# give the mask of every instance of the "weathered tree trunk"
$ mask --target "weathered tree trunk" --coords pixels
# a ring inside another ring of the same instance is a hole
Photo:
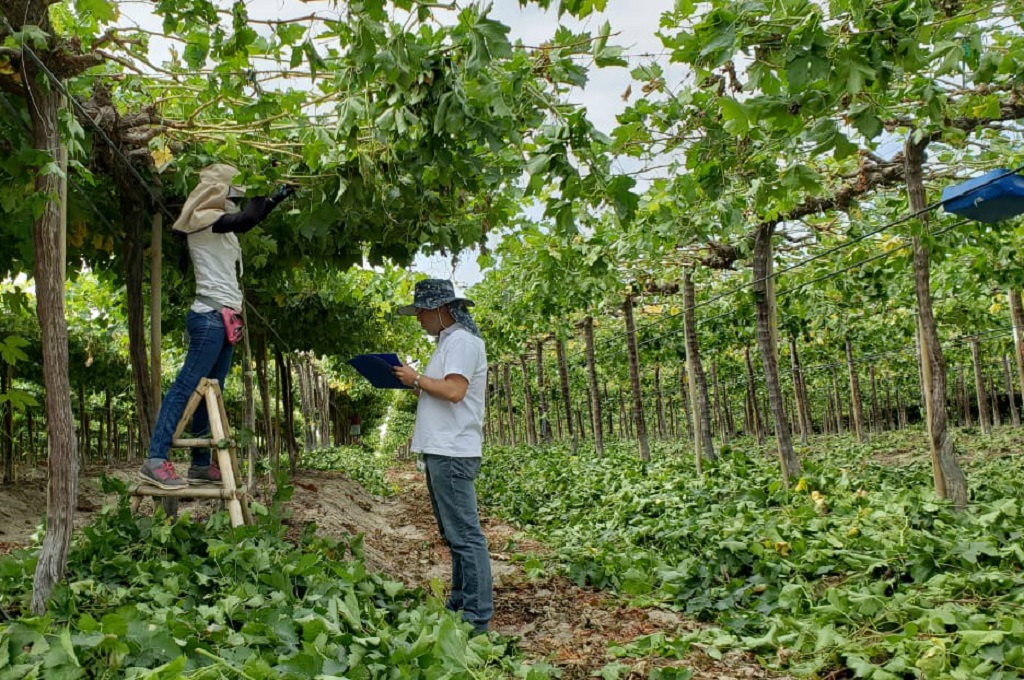
[[[47,200],[33,225],[34,264],[33,269],[36,298],[36,309],[40,330],[48,451],[47,527],[35,569],[31,609],[34,614],[43,615],[54,586],[64,577],[73,529],[74,510],[77,502],[78,455],[76,447],[69,375],[68,329],[65,316],[64,263],[61,254],[61,208],[54,200]],[[27,91],[32,122],[32,139],[34,148],[53,160],[59,157],[61,143],[58,121],[59,94],[30,61],[26,61],[25,87]],[[35,177],[35,195],[53,196],[58,193],[58,175],[40,172]],[[49,31],[49,23],[43,16],[37,25],[44,31]]]
[[[109,389],[104,389],[104,416],[106,435],[104,446],[104,460],[105,464],[109,464],[113,463],[112,456],[116,456],[116,451],[112,450],[114,446],[113,428],[112,401],[111,393]]]
[[[801,466],[793,447],[779,379],[775,298],[773,281],[769,279],[772,271],[772,249],[771,240],[774,226],[760,225],[755,230],[753,258],[753,287],[757,317],[757,334],[765,372],[766,389],[774,420],[780,465],[784,483],[788,485],[791,478],[800,474]]]
[[[255,490],[256,486],[255,472],[258,453],[255,440],[256,428],[254,383],[253,378],[253,360],[250,342],[248,319],[245,308],[243,303],[243,361],[242,370],[243,374],[244,406],[243,420],[248,431],[248,442],[245,447],[248,464],[247,473],[247,485],[250,490]],[[235,471],[237,475],[239,471]]]
[[[341,395],[332,393],[331,397],[332,411],[334,415],[334,421],[333,434],[334,446],[340,446],[350,442],[351,437],[349,423],[349,414]]]
[[[705,373],[703,369],[696,330],[695,313],[695,289],[692,279],[692,271],[686,268],[683,273],[683,310],[684,334],[687,363],[687,373],[690,386],[690,397],[693,413],[692,430],[694,437],[694,449],[697,456],[702,456],[709,460],[714,460],[716,456],[712,437],[710,407],[710,397]]]
[[[764,395],[761,400],[760,406],[761,414],[762,412],[761,420],[764,425],[766,435],[776,436],[773,420],[767,417],[767,414],[771,413],[771,409],[768,396]]]
[[[94,418],[97,424],[96,453],[97,462],[101,463],[105,463],[106,459],[105,436],[106,438],[105,427],[105,421],[103,412],[101,411],[98,418]]]
[[[81,461],[88,462],[90,447],[90,417],[88,409],[88,401],[83,387],[80,393],[82,398],[82,417],[80,425],[82,436],[82,443],[79,452]]]
[[[866,442],[867,438],[866,429],[864,425],[864,421],[862,399],[857,371],[853,356],[852,345],[849,339],[846,339],[845,346],[851,394],[851,414],[855,433],[860,442]]]
[[[991,422],[989,410],[984,377],[981,364],[979,339],[975,337],[970,341],[972,359],[974,372],[976,396],[978,411],[979,422],[983,434],[988,435],[991,431]]]
[[[289,456],[289,467],[293,476],[297,470],[298,456],[298,444],[295,438],[294,425],[294,412],[291,357],[282,355],[280,350],[275,350],[275,359],[280,365],[280,385],[282,400],[283,421],[280,425],[283,429],[279,436],[282,446],[282,453],[286,446]]]
[[[282,395],[282,404],[284,419],[285,437],[287,449],[289,456],[289,468],[292,474],[296,474],[299,454],[298,442],[296,438],[294,415],[295,406],[294,401],[295,395],[293,382],[294,378],[292,355],[285,355],[284,369],[282,373],[283,384]]]
[[[822,432],[826,434],[832,434],[834,430],[833,399],[832,399],[830,391],[826,396],[824,407]]]
[[[890,383],[889,379],[882,382],[885,389],[885,408],[884,417],[882,425],[883,429],[892,430],[896,428],[893,409],[893,404]]]
[[[600,456],[604,455],[603,428],[600,393],[598,389],[594,345],[593,322],[592,316],[587,316],[583,323],[588,382],[591,401],[591,415],[596,453]]]
[[[103,411],[100,417],[100,421],[103,425],[103,451],[101,457],[104,465],[109,465],[114,462],[111,460],[113,444],[113,439],[111,435],[111,429],[113,421],[111,417],[111,389],[103,389]]]
[[[562,402],[566,419],[566,424],[567,432],[572,441],[572,449],[575,453],[578,443],[576,430],[574,427],[572,415],[573,411],[572,407],[566,350],[566,341],[560,337],[555,340],[556,346],[556,353]]]
[[[77,438],[77,445],[80,455],[86,450],[83,424],[85,420],[85,403],[84,382],[80,382],[78,388],[78,417]]]
[[[749,415],[749,419],[753,427],[753,431],[758,445],[763,445],[764,441],[764,429],[757,401],[757,396],[753,365],[750,348],[745,346],[745,356],[747,371],[747,410]]]
[[[258,332],[255,339],[255,364],[257,383],[262,405],[262,423],[265,451],[273,451],[274,447],[271,420],[271,396],[269,386],[267,364],[267,354],[266,335]]]
[[[124,249],[129,353],[133,381],[135,389],[140,442],[149,442],[157,412],[153,395],[146,336],[147,330],[145,315],[146,305],[144,294],[144,235],[149,224],[145,202],[137,181],[122,164],[115,162],[114,171],[120,203],[121,215],[125,229]]]
[[[0,441],[0,451],[2,451],[3,484],[8,485],[14,483],[14,441],[13,418],[13,404],[8,400],[0,406],[3,412],[2,433],[2,441]],[[0,394],[6,394],[10,392],[13,380],[13,368],[10,364],[5,369],[0,375]]]
[[[502,378],[507,400],[507,411],[508,415],[511,447],[517,446],[517,436],[511,387],[511,371],[509,365],[506,363],[502,365]]]
[[[126,430],[126,458],[135,457],[138,453],[136,449],[135,441],[137,437],[137,428],[129,427]]]
[[[586,403],[585,401],[587,416],[587,423],[589,423],[591,429],[590,436],[594,436],[593,427],[594,429],[594,414],[593,409],[594,401],[592,391],[588,385],[586,392]],[[581,437],[586,438],[587,434],[585,427],[581,427]],[[578,410],[582,413],[582,408]]]
[[[157,209],[151,219],[150,240],[150,326],[150,354],[149,365],[151,382],[152,412],[158,415],[162,399],[161,390],[162,364],[162,281],[163,271],[162,267],[163,245],[162,237],[163,225],[163,214]]]
[[[329,446],[329,435],[331,427],[330,410],[330,392],[328,382],[322,372],[318,370],[316,373],[316,381],[314,384],[317,391],[319,431],[318,446],[323,447]]]
[[[691,412],[691,399],[689,389],[688,371],[686,369],[685,365],[681,365],[679,373],[680,399],[685,417],[685,424],[687,435],[691,440],[695,437]]]
[[[921,342],[920,328],[918,326],[915,336],[915,345],[918,364],[920,396],[919,400],[921,417],[927,423],[926,417],[924,416],[927,406],[927,389],[925,383],[925,370]]]
[[[276,472],[280,467],[280,459],[284,444],[283,443],[281,415],[282,407],[282,377],[284,366],[282,355],[279,350],[275,349],[274,354],[274,368],[275,372],[274,389],[274,432],[273,436],[274,446],[271,450],[271,469]]]
[[[552,401],[555,419],[555,430],[558,440],[562,440],[564,438],[563,431],[563,417],[561,400],[556,397]]]
[[[1002,418],[999,405],[998,392],[995,379],[990,376],[989,379],[989,388],[992,410],[992,428],[999,427],[1002,423]]]
[[[610,436],[615,436],[614,421],[614,406],[612,405],[606,409],[607,417],[607,430]],[[605,380],[603,384],[603,402],[600,402],[602,410],[605,405],[610,404],[610,399],[607,380]]]
[[[626,418],[626,412],[624,396],[620,387],[617,391],[619,406],[619,437],[632,436],[632,430],[629,425],[630,421]]]
[[[1015,359],[1020,387],[1020,393],[1022,400],[1022,408],[1024,408],[1024,304],[1022,304],[1021,295],[1018,290],[1010,289],[1008,293],[1008,297],[1012,323],[1015,353]]]
[[[870,394],[871,400],[871,424],[870,429],[877,432],[882,429],[880,408],[878,398],[876,372],[874,362],[869,366],[870,384],[871,390]]]
[[[1013,427],[1020,427],[1020,417],[1019,410],[1016,403],[1016,398],[1010,366],[1009,357],[1004,354],[1003,359],[1004,376],[1008,399],[1011,423]]]
[[[956,508],[965,508],[968,500],[967,480],[957,461],[953,442],[947,427],[946,396],[946,367],[933,313],[930,285],[930,255],[927,243],[920,238],[913,238],[915,290],[918,307],[918,317],[923,359],[922,366],[926,368],[925,383],[929,397],[927,407],[930,439],[933,453],[933,468],[937,494],[950,500]],[[923,177],[924,150],[928,139],[915,142],[913,133],[905,143],[904,161],[910,209],[927,226],[928,218]]]
[[[631,293],[627,295],[623,306],[626,330],[630,379],[633,396],[634,414],[634,420],[639,444],[641,460],[645,462],[650,461],[650,452],[644,415],[640,376],[636,330],[633,311],[633,298]]]
[[[736,438],[736,428],[731,406],[729,393],[724,384],[721,387],[723,397],[722,401],[727,433],[726,442]],[[719,382],[722,381],[721,375],[718,376]]]
[[[507,445],[508,441],[506,433],[502,392],[500,385],[500,370],[499,365],[492,365],[490,370],[492,375],[493,393],[495,402],[494,409],[497,416],[498,432],[499,439],[503,445]]]
[[[748,436],[756,436],[756,429],[753,420],[753,414],[751,406],[750,389],[749,378],[750,376],[748,371],[744,387],[743,412],[743,431]]]
[[[966,385],[963,367],[959,366],[957,372],[956,391],[956,397],[960,422],[961,426],[966,427],[972,427],[972,422],[969,401],[968,401]]]
[[[897,383],[895,390],[895,398],[897,403],[898,415],[899,429],[906,429],[908,425],[909,421],[905,402],[903,401],[902,394]]]
[[[493,369],[493,365],[488,365],[487,370],[485,388],[485,402],[486,406],[485,411],[484,434],[485,438],[488,442],[494,442],[495,433],[493,421],[494,421],[494,403],[495,399],[494,394],[492,377]]]
[[[806,445],[811,431],[811,422],[809,400],[799,358],[796,337],[791,335],[789,340],[791,361],[798,420],[801,438],[801,444]]]
[[[524,354],[519,356],[524,395],[525,411],[524,417],[526,426],[526,437],[528,445],[537,445],[537,440],[536,425],[534,419],[534,408],[533,395],[527,363],[526,355]]]
[[[655,382],[656,416],[659,438],[664,440],[667,436],[667,431],[664,408],[664,397],[662,388],[661,367],[660,363],[655,365]]]
[[[311,379],[311,367],[307,356],[297,355],[295,367],[298,379],[299,405],[302,416],[303,428],[303,451],[308,453],[315,448],[314,436],[315,420],[315,408],[313,401]]]
[[[729,443],[729,435],[726,422],[723,404],[724,399],[722,393],[722,389],[717,369],[717,362],[712,362],[711,377],[714,393],[713,397],[714,401],[714,408],[718,425],[719,435],[724,443]]]
[[[670,392],[667,397],[666,412],[666,425],[668,436],[673,439],[677,438],[674,397]]]
[[[326,392],[323,388],[319,367],[311,355],[307,360],[309,380],[310,402],[312,409],[311,417],[312,425],[313,448],[315,449],[323,445],[323,438],[325,430],[325,419],[326,411],[325,402]]]
[[[831,373],[834,397],[834,413],[837,433],[841,434],[845,432],[843,417],[843,406],[841,398],[841,394],[837,370],[834,364],[831,368]]]
[[[326,447],[331,445],[332,419],[332,396],[329,381],[326,374],[321,374],[320,381],[322,393],[322,413],[323,427],[322,446]]]
[[[552,440],[552,431],[548,416],[548,404],[543,360],[544,350],[544,339],[538,339],[536,342],[536,367],[538,388],[539,426],[539,431],[538,435],[541,441],[548,442]]]

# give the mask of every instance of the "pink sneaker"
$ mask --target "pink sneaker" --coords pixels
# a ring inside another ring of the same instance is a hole
[[[187,487],[187,482],[179,477],[173,465],[169,460],[160,458],[148,458],[141,466],[139,473],[140,478],[144,481],[165,490],[175,490]]]
[[[193,464],[189,469],[187,475],[187,480],[189,484],[202,485],[220,485],[222,481],[221,471],[217,465],[213,464],[206,466],[198,466]]]

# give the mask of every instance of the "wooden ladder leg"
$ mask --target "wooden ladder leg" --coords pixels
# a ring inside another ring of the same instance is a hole
[[[238,495],[238,490],[235,480],[235,472],[233,468],[229,449],[218,446],[216,450],[218,463],[222,476],[222,488],[231,495],[226,501],[232,526],[236,527],[244,524],[244,519]],[[214,388],[206,391],[206,404],[209,416],[212,439],[219,441],[227,439],[224,422],[221,413],[221,395],[219,389]]]
[[[247,495],[249,490],[243,481],[237,455],[237,442],[234,438],[229,422],[223,397],[218,383],[213,382],[210,389],[217,392],[217,402],[225,435],[233,443],[228,449],[228,453],[231,463],[231,468],[234,474],[235,486],[238,491],[238,496],[244,521],[248,525],[255,525],[251,514]]]
[[[196,409],[204,399],[210,387],[210,383],[217,384],[215,381],[210,381],[207,377],[200,380],[196,389],[190,396],[182,415],[172,436],[172,440],[178,439],[190,421]]]

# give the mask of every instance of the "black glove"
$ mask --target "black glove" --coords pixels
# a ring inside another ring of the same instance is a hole
[[[287,184],[282,184],[277,186],[270,196],[270,200],[275,206],[291,196],[296,192],[296,188],[294,186]]]

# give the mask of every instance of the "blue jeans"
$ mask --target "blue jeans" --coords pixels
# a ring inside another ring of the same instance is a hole
[[[233,347],[226,339],[224,323],[219,311],[199,313],[190,310],[187,315],[186,324],[189,336],[189,345],[186,358],[173,384],[163,398],[150,443],[149,454],[151,458],[167,458],[171,446],[173,434],[188,401],[202,378],[215,378],[223,391],[225,377],[230,369]],[[204,401],[196,410],[192,419],[191,432],[197,438],[209,438],[209,416]],[[192,449],[192,465],[205,466],[210,464],[211,457],[209,449]]]
[[[452,566],[451,592],[446,606],[453,611],[462,611],[464,619],[472,624],[477,632],[485,632],[493,615],[492,579],[487,542],[480,526],[474,482],[481,464],[481,458],[459,458],[425,453],[426,479],[432,507],[442,537],[450,550]]]

